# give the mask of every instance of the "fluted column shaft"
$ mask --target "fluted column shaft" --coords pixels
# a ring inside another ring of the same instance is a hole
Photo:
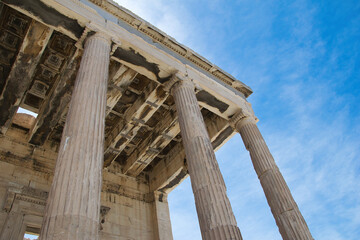
[[[62,137],[55,169],[54,177],[47,204],[40,237],[43,240],[68,239],[77,240],[98,239],[100,203],[100,199],[102,180],[103,153],[105,118],[107,84],[111,42],[108,37],[100,33],[96,33],[86,41],[83,55],[77,77]]]
[[[284,240],[309,240],[313,239],[306,223],[295,202],[289,189],[272,156],[256,124],[255,120],[249,117],[244,117],[238,121],[235,127],[240,134],[246,147],[250,154],[254,168],[257,174],[277,225]]]
[[[203,239],[207,240],[242,239],[240,231],[238,227],[228,198],[226,192],[226,187],[217,162],[215,156],[194,91],[194,86],[190,80],[176,82],[172,90],[178,114],[183,144],[185,149],[189,173],[191,180],[200,227]]]

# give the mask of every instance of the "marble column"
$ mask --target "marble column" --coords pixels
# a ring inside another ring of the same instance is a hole
[[[228,198],[226,192],[226,187],[215,156],[196,97],[193,83],[187,79],[175,83],[172,89],[178,115],[181,132],[182,140],[185,150],[189,173],[195,200],[196,207],[203,239],[207,240],[242,239],[240,231],[238,227]]]
[[[41,240],[69,239],[78,240],[99,239],[99,225],[100,199],[102,180],[103,155],[106,97],[111,42],[107,35],[97,33],[86,39],[83,55],[78,73],[64,129],[57,159],[53,181],[46,208],[40,236]]]
[[[253,164],[255,170],[262,186],[273,215],[281,235],[284,240],[309,240],[313,239],[306,223],[295,202],[289,189],[272,156],[258,128],[257,127],[255,119],[240,112],[231,119],[230,123],[240,134],[246,147],[250,154]]]

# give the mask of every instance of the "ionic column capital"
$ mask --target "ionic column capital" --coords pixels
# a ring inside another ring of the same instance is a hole
[[[164,82],[164,90],[168,92],[171,92],[171,90],[175,83],[176,83],[181,80],[176,76],[176,74],[175,72],[165,84]]]
[[[89,40],[93,39],[97,39],[102,40],[108,43],[109,44],[111,44],[112,40],[111,36],[101,31],[97,31],[97,32],[89,37],[88,38],[86,42],[85,41],[85,45]]]
[[[229,125],[235,130],[239,132],[243,126],[249,123],[251,123],[256,124],[258,120],[254,115],[250,115],[241,109],[229,120]]]
[[[169,81],[167,81],[164,85],[164,90],[170,92],[173,96],[174,92],[175,90],[176,92],[179,88],[183,88],[185,87],[194,89],[195,87],[195,86],[191,80],[191,79],[186,76],[182,76],[178,73],[174,73],[171,77]]]
[[[173,94],[180,89],[188,88],[189,89],[193,90],[195,89],[195,85],[194,84],[190,79],[186,78],[182,79],[181,79],[174,84],[171,90],[172,95]]]
[[[119,45],[120,41],[119,41],[107,33],[106,33],[98,26],[92,23],[88,23],[84,29],[84,30],[81,36],[78,40],[76,44],[75,44],[77,48],[82,49],[83,49],[83,47],[89,39],[94,38],[100,38],[104,40],[108,43],[111,43],[111,41],[115,43],[115,45]],[[92,34],[89,33],[94,33]]]

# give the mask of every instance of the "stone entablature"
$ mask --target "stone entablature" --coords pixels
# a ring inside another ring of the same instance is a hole
[[[135,29],[143,33],[149,37],[154,41],[160,43],[196,65],[197,66],[210,73],[225,83],[243,93],[247,98],[252,92],[251,88],[247,86],[243,83],[236,79],[228,73],[216,66],[200,55],[192,50],[176,41],[176,40],[151,24],[141,18],[135,14],[119,5],[115,2],[111,0],[90,0],[90,1],[128,24]]]

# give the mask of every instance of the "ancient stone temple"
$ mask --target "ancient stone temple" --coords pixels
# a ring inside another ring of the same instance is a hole
[[[188,48],[129,11],[109,0],[3,0],[0,4],[0,208],[0,240],[23,239],[25,232],[38,233],[41,240],[69,239],[76,240],[101,239],[172,240],[172,235],[167,196],[185,177],[190,176],[202,237],[207,240],[230,239],[242,239],[214,153],[220,147],[235,134],[240,134],[248,151],[283,239],[312,239],[310,232],[256,124],[257,120],[247,99],[252,92],[250,88]],[[37,117],[17,112],[21,108],[36,113]]]

